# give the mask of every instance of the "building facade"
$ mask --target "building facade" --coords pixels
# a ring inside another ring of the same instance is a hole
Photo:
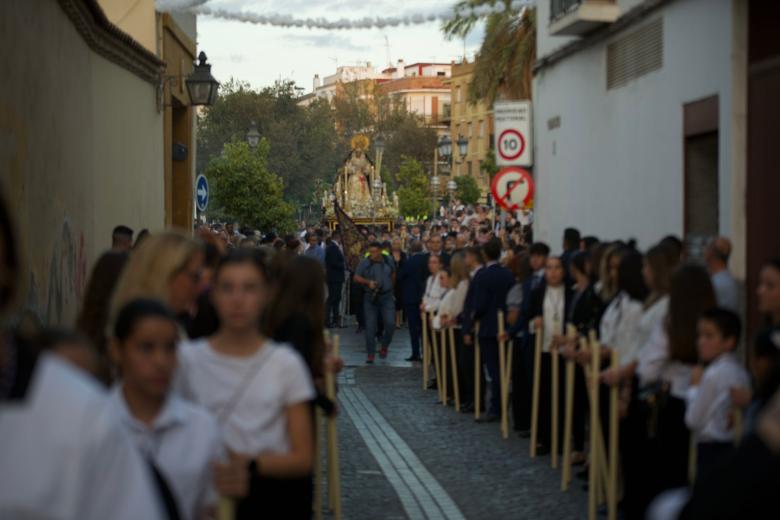
[[[473,104],[468,102],[468,86],[473,76],[474,62],[465,62],[452,65],[452,75],[449,83],[451,91],[451,114],[449,136],[453,144],[453,167],[452,175],[457,176],[473,176],[483,190],[488,191],[490,179],[481,171],[481,167],[493,146],[493,135],[494,131],[492,107],[488,106],[483,100]],[[465,157],[460,157],[457,142],[462,137],[468,140],[468,151]]]
[[[643,248],[671,233],[684,237],[692,245],[718,233],[733,238],[732,270],[752,287],[757,266],[769,253],[780,254],[780,238],[767,227],[772,202],[780,196],[780,183],[771,165],[770,129],[778,119],[778,59],[780,44],[767,25],[778,18],[778,4],[746,0],[618,0],[611,2],[591,0],[538,1],[537,56],[534,83],[534,111],[536,199],[535,236],[557,246],[564,228],[575,223],[583,232],[607,239],[637,238]]]

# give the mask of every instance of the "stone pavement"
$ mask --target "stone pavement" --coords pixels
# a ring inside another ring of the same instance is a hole
[[[339,440],[344,519],[399,519],[403,518],[480,519],[566,519],[585,518],[587,513],[587,495],[582,489],[582,482],[575,478],[567,494],[560,492],[560,472],[549,467],[549,457],[528,458],[528,442],[512,433],[507,441],[501,438],[498,424],[475,424],[472,414],[457,414],[453,408],[436,403],[436,391],[422,391],[420,365],[402,361],[409,355],[408,330],[397,330],[387,361],[377,359],[375,365],[366,367],[362,335],[355,334],[353,328],[332,331],[341,336],[341,353],[347,365],[340,378],[339,399],[340,403]]]

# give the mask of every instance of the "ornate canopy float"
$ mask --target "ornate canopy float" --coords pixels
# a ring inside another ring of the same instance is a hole
[[[379,225],[392,228],[392,224],[399,214],[397,195],[388,196],[386,183],[381,180],[380,175],[367,153],[369,146],[369,139],[364,135],[356,135],[351,140],[351,150],[343,165],[339,170],[334,186],[325,190],[322,201],[329,222],[333,227],[337,223],[336,204],[358,225]]]

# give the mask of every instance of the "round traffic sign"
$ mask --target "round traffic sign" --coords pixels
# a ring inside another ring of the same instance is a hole
[[[499,154],[504,160],[511,161],[515,160],[522,156],[526,146],[525,138],[523,136],[520,132],[514,129],[505,129],[499,136],[497,149]]]
[[[204,212],[207,209],[209,200],[209,188],[207,180],[204,175],[201,174],[197,176],[195,184],[195,199],[198,211]]]
[[[512,212],[528,206],[532,199],[534,191],[534,185],[533,180],[529,172],[522,168],[513,166],[501,169],[494,178],[491,184],[491,192],[497,204],[506,210]]]

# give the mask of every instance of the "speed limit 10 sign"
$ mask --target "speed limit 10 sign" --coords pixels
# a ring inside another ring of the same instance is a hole
[[[500,170],[494,178],[491,184],[491,191],[496,203],[510,213],[529,206],[532,200],[534,191],[534,185],[533,180],[529,172],[522,168],[518,167],[508,167]]]
[[[496,161],[498,166],[532,166],[531,123],[531,106],[530,101],[499,101],[494,104],[494,112],[495,132],[497,139],[495,144],[496,150]]]

